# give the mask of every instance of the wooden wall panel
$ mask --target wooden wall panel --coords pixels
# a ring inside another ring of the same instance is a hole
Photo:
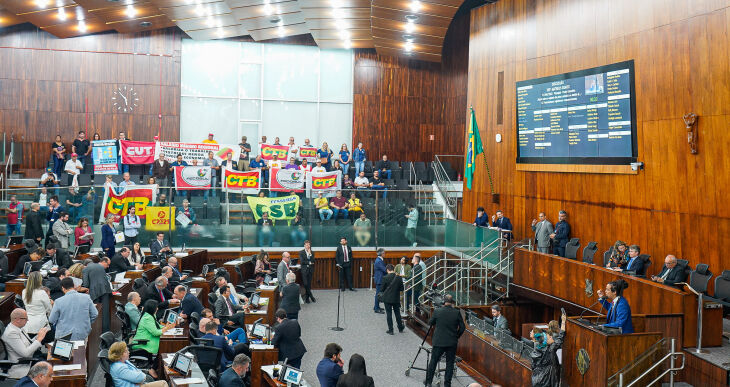
[[[355,54],[353,116],[353,145],[362,142],[370,160],[378,160],[386,153],[391,160],[432,162],[435,154],[459,154],[463,152],[466,117],[466,107],[469,13],[464,11],[459,11],[447,33],[443,51],[443,61],[439,64],[377,55],[374,50],[357,50]],[[434,140],[430,140],[430,135],[434,135]],[[452,166],[461,169],[460,165]]]
[[[568,211],[573,236],[581,238],[581,246],[597,240],[600,254],[618,239],[640,245],[643,253],[651,254],[653,263],[648,273],[658,273],[667,254],[690,260],[692,267],[700,262],[709,264],[715,275],[730,267],[730,260],[721,253],[730,240],[730,207],[726,202],[730,185],[730,163],[724,155],[730,144],[730,75],[728,67],[730,0],[691,2],[679,0],[616,1],[584,0],[504,0],[472,10],[469,50],[468,104],[473,104],[496,190],[500,195],[500,204],[492,204],[485,169],[477,168],[475,188],[464,195],[464,220],[471,222],[476,208],[483,205],[491,214],[500,207],[511,218],[518,239],[531,236],[530,222],[542,210],[555,223],[559,209]],[[636,175],[610,175],[516,171],[516,137],[515,82],[588,68],[632,59],[636,62],[638,158],[645,163],[645,169]],[[699,155],[690,155],[682,116],[690,111],[699,115]],[[503,125],[497,125],[498,74],[504,71]],[[503,143],[491,141],[497,133],[503,134]]]
[[[20,168],[36,169],[44,167],[50,156],[50,144],[56,134],[60,134],[68,148],[78,132],[86,127],[86,100],[88,100],[88,138],[97,132],[104,138],[116,138],[119,131],[125,131],[130,139],[151,140],[159,131],[161,114],[163,140],[179,140],[180,94],[180,53],[182,33],[175,28],[132,34],[106,33],[74,38],[58,39],[46,32],[26,24],[4,29],[0,36],[0,101],[0,131],[12,135],[22,143],[24,157]],[[139,107],[128,113],[121,113],[114,109],[111,99],[115,89],[125,86],[135,89],[140,99]]]

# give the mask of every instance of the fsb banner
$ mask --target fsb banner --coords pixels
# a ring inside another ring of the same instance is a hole
[[[295,195],[291,195],[285,197],[263,198],[255,196],[247,196],[247,200],[249,205],[252,210],[255,220],[258,221],[264,212],[268,212],[270,218],[276,221],[281,220],[292,220],[296,215],[299,208],[299,197]]]
[[[305,187],[305,171],[290,169],[281,169],[271,168],[269,176],[269,187],[271,191],[290,192],[292,191],[297,192],[303,192]]]
[[[212,175],[210,166],[179,166],[174,167],[175,179],[175,189],[192,190],[198,190],[209,189],[211,186],[211,181]]]
[[[222,180],[221,185],[224,191],[228,190],[228,192],[247,194],[257,194],[260,188],[260,171],[248,171],[244,172],[240,171],[234,171],[226,169],[222,169],[223,173],[221,174]]]
[[[227,159],[228,153],[232,154],[233,160],[238,160],[240,153],[240,149],[239,145],[225,144],[183,143],[184,142],[156,142],[154,155],[164,154],[166,159],[170,162],[175,162],[177,154],[181,154],[184,161],[191,163],[195,160],[202,164],[203,160],[208,158],[208,152],[212,151],[214,154],[214,158],[220,162]]]
[[[146,164],[152,164],[155,159],[155,143],[153,142],[131,141],[126,140],[120,141],[122,160],[123,164],[135,165]]]
[[[273,159],[275,154],[279,160],[287,160],[288,153],[289,151],[289,147],[285,145],[279,145],[261,144],[260,151],[261,158],[268,161]]]
[[[315,147],[309,147],[301,146],[299,147],[298,156],[300,160],[302,160],[306,159],[309,163],[315,163],[318,158],[317,155],[317,148]]]
[[[323,192],[324,196],[335,196],[336,191],[340,189],[341,185],[341,170],[326,172],[312,172],[307,174],[307,185],[311,191],[311,195],[312,197],[316,196],[319,192]]]
[[[146,210],[147,215],[146,218],[146,229],[152,231],[160,231],[175,230],[175,207],[156,207],[148,206]]]
[[[147,214],[146,210],[149,205],[155,202],[157,185],[137,185],[133,186],[126,186],[120,194],[109,186],[106,187],[99,220],[103,223],[107,216],[111,214],[115,216],[115,222],[120,221],[122,217],[126,215],[130,207],[135,207],[135,212],[138,217],[145,219]]]
[[[117,157],[118,153],[115,140],[100,140],[91,142],[93,146],[92,155],[94,166],[94,174],[118,174]]]

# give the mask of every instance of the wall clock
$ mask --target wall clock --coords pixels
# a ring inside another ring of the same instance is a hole
[[[114,110],[117,112],[132,112],[134,109],[139,107],[139,97],[137,92],[131,87],[124,86],[122,87],[118,87],[113,93],[112,99],[113,103]]]

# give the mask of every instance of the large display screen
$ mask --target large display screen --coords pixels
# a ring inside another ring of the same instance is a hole
[[[516,86],[518,147],[517,163],[544,164],[627,164],[637,161],[634,77],[634,61],[628,61],[594,68],[542,78],[517,82]]]

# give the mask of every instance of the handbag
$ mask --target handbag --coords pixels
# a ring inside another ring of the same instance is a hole
[[[379,293],[378,292],[377,296],[379,302],[384,302],[383,299],[383,294],[388,291],[395,281],[395,276],[392,281],[389,283],[388,287]]]

